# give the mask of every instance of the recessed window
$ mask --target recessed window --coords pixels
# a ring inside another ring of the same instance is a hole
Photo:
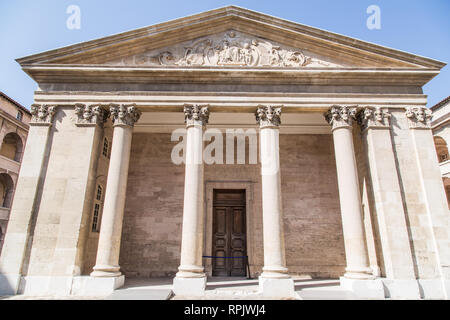
[[[99,185],[98,184],[97,189],[96,196],[95,196],[93,212],[92,227],[91,229],[93,233],[94,232],[98,233],[100,230],[100,217],[103,204],[102,199],[103,192],[103,188]]]
[[[96,199],[100,201],[101,201],[102,195],[102,189],[100,185],[98,185]]]
[[[16,120],[17,119],[20,121],[22,121],[23,115],[24,114],[20,111],[19,110],[16,116]]]
[[[104,141],[102,154],[104,155],[102,156],[108,157],[109,151],[109,143],[107,138],[105,138]]]
[[[92,232],[99,232],[99,219],[100,205],[97,203],[95,203],[94,210],[93,220],[92,227]]]

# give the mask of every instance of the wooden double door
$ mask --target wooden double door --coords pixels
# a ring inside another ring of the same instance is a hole
[[[245,190],[214,190],[213,213],[213,256],[218,258],[213,258],[212,265],[212,276],[246,276],[246,258],[239,258],[247,256],[246,243],[246,199]]]

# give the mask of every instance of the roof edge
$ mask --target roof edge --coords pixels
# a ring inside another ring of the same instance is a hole
[[[29,115],[31,116],[31,112],[29,110],[19,103],[4,93],[5,92],[0,91],[0,96],[1,96],[7,100],[14,104],[20,109],[25,112]]]
[[[449,96],[445,98],[433,106],[429,108],[432,110],[435,110],[439,108],[443,105],[447,103],[448,102],[450,102],[450,96]]]
[[[187,16],[141,28],[75,44],[15,59],[22,66],[28,64],[32,64],[51,61],[62,55],[69,55],[78,53],[81,51],[86,51],[103,46],[107,46],[114,42],[114,43],[126,41],[138,37],[145,37],[164,30],[164,28],[174,27],[184,24],[189,21],[193,22],[230,17],[244,17],[268,21],[276,27],[287,29],[326,41],[332,42],[358,49],[386,56],[413,64],[429,68],[441,69],[448,64],[444,62],[395,49],[342,35],[330,31],[309,26],[265,14],[240,7],[231,5]]]

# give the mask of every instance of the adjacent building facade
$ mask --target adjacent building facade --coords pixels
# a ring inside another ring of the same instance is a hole
[[[132,277],[174,277],[174,294],[203,295],[207,276],[246,276],[245,256],[253,277],[259,277],[260,289],[265,296],[290,297],[294,294],[292,275],[341,278],[341,285],[363,297],[422,298],[448,298],[450,293],[450,217],[433,141],[431,114],[421,87],[438,74],[444,63],[320,30],[240,8],[231,6],[89,42],[18,59],[24,71],[40,85],[31,112],[30,132],[0,263],[0,291],[4,293],[91,295],[110,292]]]
[[[447,97],[429,109],[433,110],[432,124],[431,122],[435,145],[439,163],[439,166],[441,173],[444,185],[448,203],[450,209],[450,161],[447,142],[450,141],[450,97]]]
[[[3,242],[7,227],[15,188],[17,181],[21,162],[29,128],[28,124],[31,119],[31,113],[24,107],[2,92],[0,92],[0,119],[1,123],[0,128],[0,203],[0,255],[2,250]]]

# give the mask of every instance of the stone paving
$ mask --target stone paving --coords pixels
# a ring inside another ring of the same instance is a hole
[[[232,278],[221,278],[217,277],[208,279],[205,297],[183,296],[173,296],[171,289],[172,285],[172,278],[128,279],[123,288],[117,290],[112,294],[108,296],[28,296],[20,295],[9,297],[0,297],[0,300],[169,300],[268,300],[280,300],[277,298],[263,297],[258,291],[258,279]],[[297,297],[283,300],[354,300],[358,299],[352,292],[344,290],[339,286],[339,280],[335,279],[312,279],[308,278],[294,277],[295,289]]]

